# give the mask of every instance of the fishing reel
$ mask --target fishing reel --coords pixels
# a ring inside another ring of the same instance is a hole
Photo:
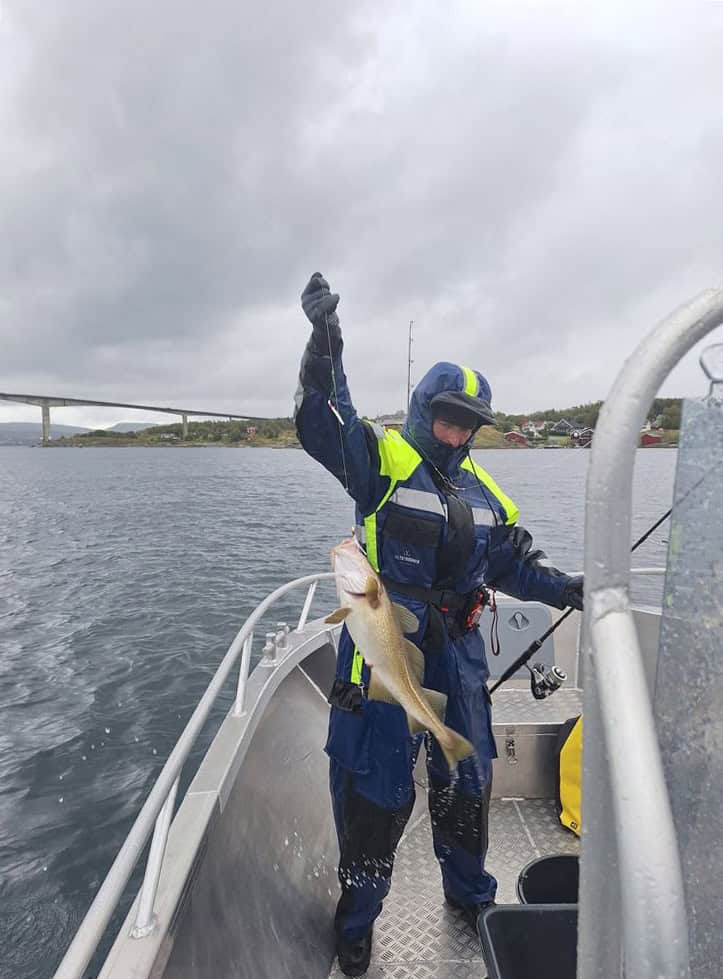
[[[534,663],[531,668],[528,666],[531,676],[531,692],[534,698],[538,700],[545,699],[559,689],[567,678],[567,674],[556,666],[547,667],[541,663]]]

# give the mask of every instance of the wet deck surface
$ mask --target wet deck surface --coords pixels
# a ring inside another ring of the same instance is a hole
[[[423,792],[418,792],[418,803],[397,853],[391,892],[376,923],[372,959],[367,979],[483,979],[487,974],[478,939],[458,913],[444,903],[439,868],[433,850],[430,824]],[[558,822],[554,799],[515,800],[498,799],[492,801],[490,809],[488,869],[498,878],[497,904],[517,903],[516,883],[520,870],[533,859],[546,854],[579,852],[579,841]],[[335,962],[329,977],[343,976]]]

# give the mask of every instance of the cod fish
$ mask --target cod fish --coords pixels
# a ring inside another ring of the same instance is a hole
[[[367,695],[369,700],[378,700],[400,705],[406,712],[411,734],[427,730],[437,739],[452,772],[462,759],[474,753],[473,745],[465,738],[444,724],[446,697],[439,692],[423,688],[424,657],[420,650],[402,634],[417,632],[419,624],[415,614],[391,601],[378,575],[372,568],[354,537],[344,541],[331,551],[332,566],[335,572],[340,606],[324,620],[332,625],[344,621],[352,638],[370,668],[371,677]]]

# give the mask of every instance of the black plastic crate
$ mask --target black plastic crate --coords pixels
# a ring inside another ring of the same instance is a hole
[[[488,979],[576,979],[577,945],[577,905],[500,905],[491,907],[480,916],[479,931],[488,972]]]

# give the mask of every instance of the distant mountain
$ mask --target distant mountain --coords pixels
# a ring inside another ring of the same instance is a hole
[[[134,422],[120,422],[106,429],[109,431],[124,433],[141,431],[159,424],[159,422],[147,421],[141,421]]]
[[[42,441],[42,427],[41,423],[19,422],[0,423],[0,445],[32,445]],[[84,433],[91,430],[87,428],[50,423],[51,438],[57,438],[63,436],[69,436]]]

